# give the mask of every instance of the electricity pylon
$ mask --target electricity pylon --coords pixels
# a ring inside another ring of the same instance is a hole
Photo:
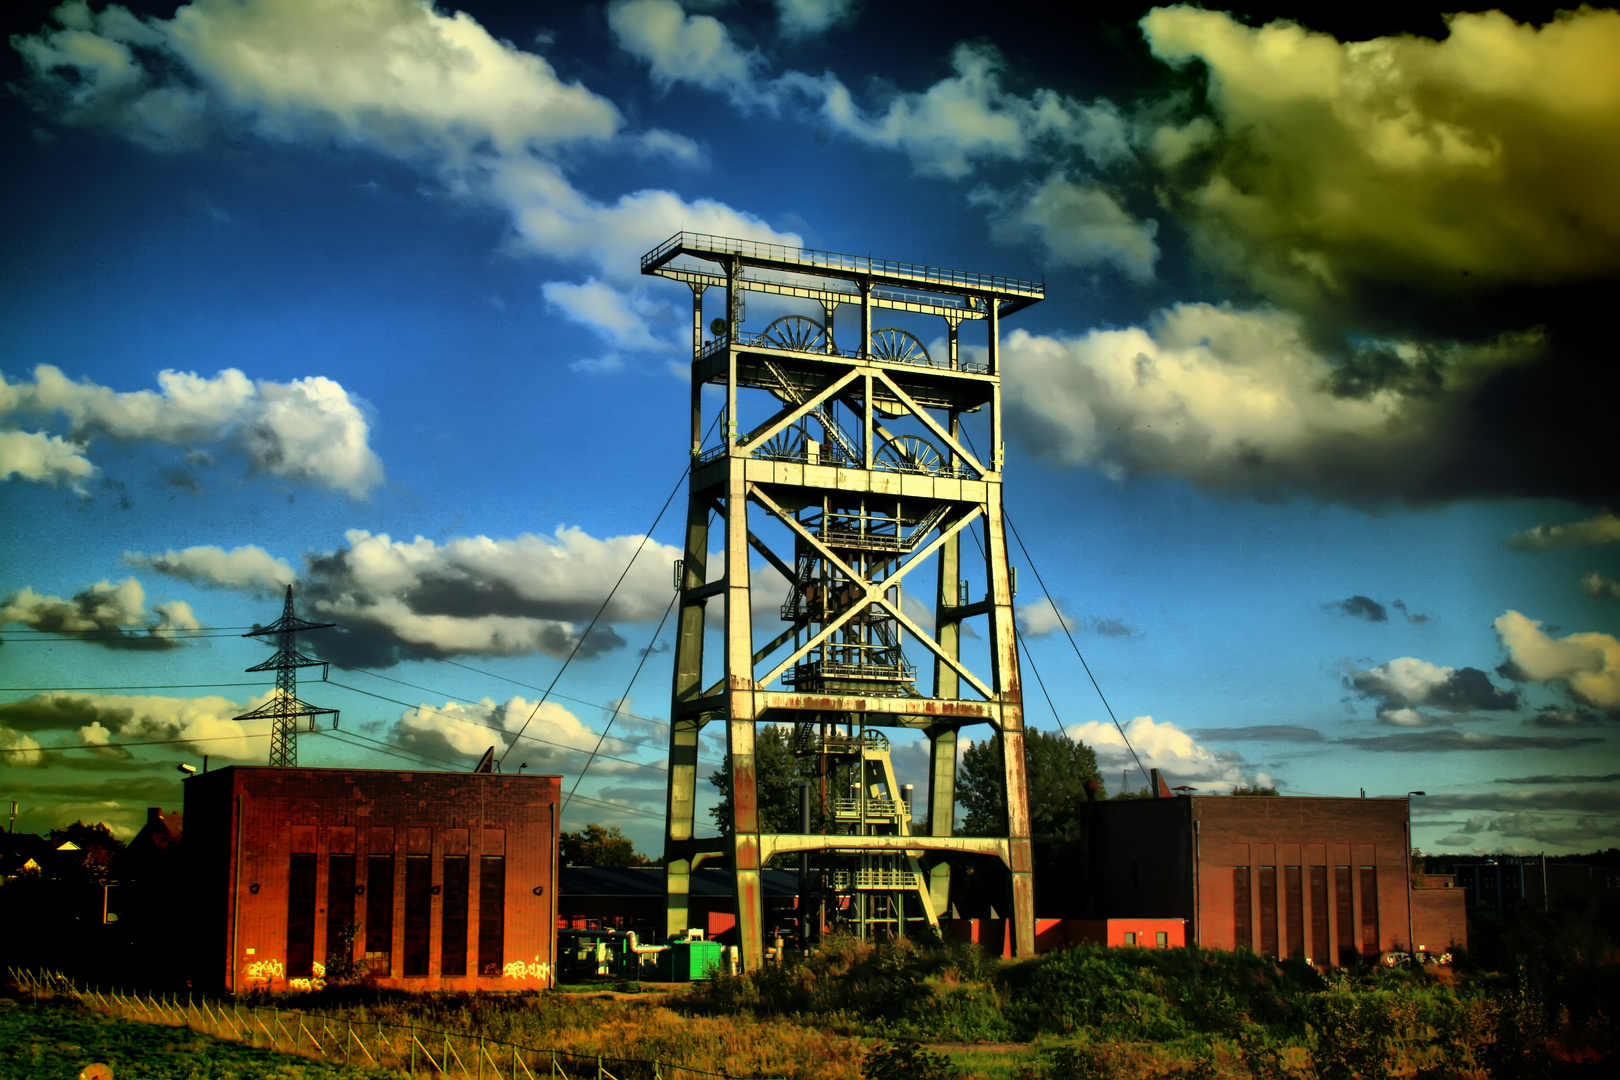
[[[317,624],[298,618],[293,611],[292,588],[290,584],[286,590],[283,614],[277,621],[249,632],[243,637],[275,637],[277,650],[270,659],[244,670],[248,672],[276,671],[276,687],[271,698],[254,710],[233,718],[239,721],[267,718],[271,720],[269,765],[273,767],[297,767],[297,718],[310,716],[310,730],[314,731],[314,716],[332,714],[336,728],[339,710],[308,705],[297,697],[296,670],[301,667],[320,666],[325,680],[328,663],[298,653],[295,636],[301,632],[329,628],[336,624]]]
[[[820,920],[887,935],[948,910],[951,860],[989,856],[1006,866],[1016,954],[1033,953],[1034,925],[1022,705],[1001,491],[1000,318],[1044,298],[1042,283],[682,232],[642,257],[642,273],[682,281],[692,289],[691,468],[683,559],[677,571],[680,616],[673,674],[666,841],[666,929],[672,936],[687,928],[690,874],[705,858],[728,857],[734,876],[741,953],[748,970],[764,961],[761,869],[776,854],[811,853]],[[762,827],[755,756],[756,724],[793,725],[795,749],[816,759],[820,832],[774,833]],[[1005,837],[953,837],[958,731],[986,723],[1004,740]],[[732,816],[725,838],[697,838],[694,817],[700,732],[715,720],[726,724]],[[912,808],[895,787],[879,727],[908,727],[927,734],[931,763],[924,825],[911,829]],[[752,555],[786,579],[782,632],[762,642],[753,630],[765,607],[752,596]],[[823,319],[785,314],[757,332],[742,329],[745,292],[818,303]],[[907,328],[872,326],[878,310],[944,318],[947,342],[937,357]],[[724,603],[724,663],[705,665],[706,600]],[[904,578],[932,560],[931,617],[903,602]],[[988,457],[971,451],[961,418],[983,411],[988,422]],[[724,573],[708,579],[709,529],[712,516],[723,520]],[[957,335],[964,321],[987,325],[985,351],[964,356]],[[906,643],[933,655],[932,688],[922,691]],[[723,287],[726,314],[704,329],[703,294]],[[981,534],[979,569],[961,557],[962,533]],[[859,306],[858,333],[833,324],[841,305]],[[719,438],[705,446],[711,414]]]

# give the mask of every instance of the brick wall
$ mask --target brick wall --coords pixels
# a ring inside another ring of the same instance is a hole
[[[561,778],[542,775],[232,767],[186,781],[187,853],[199,984],[216,990],[291,989],[319,986],[327,960],[337,951],[340,923],[355,924],[354,955],[376,985],[420,989],[522,988],[551,985],[555,950],[557,813]]]

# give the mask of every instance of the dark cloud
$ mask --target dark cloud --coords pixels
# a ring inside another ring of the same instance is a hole
[[[1544,706],[1534,715],[1521,722],[1526,726],[1554,729],[1563,729],[1596,725],[1600,719],[1599,714],[1589,709],[1576,707]]]
[[[1433,795],[1414,801],[1415,812],[1424,813],[1463,810],[1481,810],[1497,812],[1509,812],[1525,810],[1591,812],[1620,810],[1620,788],[1564,788],[1529,791],[1500,791]]]
[[[1520,692],[1496,687],[1482,670],[1471,667],[1451,669],[1406,656],[1369,669],[1352,671],[1344,680],[1347,687],[1363,697],[1378,702],[1376,712],[1380,722],[1399,727],[1417,728],[1452,722],[1476,711],[1508,711],[1520,707]],[[1425,707],[1440,710],[1451,717],[1437,716],[1420,710]]]
[[[1412,624],[1419,624],[1431,621],[1431,616],[1423,613],[1417,613],[1410,611],[1407,604],[1402,599],[1395,599],[1390,606],[1401,612],[1408,622]]]
[[[1136,633],[1136,629],[1117,619],[1105,618],[1093,618],[1088,621],[1088,626],[1093,632],[1103,636],[1118,637],[1127,637],[1132,636]]]
[[[133,717],[134,709],[127,706],[111,706],[87,695],[48,695],[39,694],[17,701],[0,703],[0,725],[20,732],[72,731],[98,723],[111,730],[116,730]]]
[[[133,576],[119,583],[104,581],[87,587],[70,598],[42,595],[26,587],[0,601],[0,625],[16,623],[36,631],[67,636],[111,650],[164,651],[180,647],[184,642],[175,632],[200,628],[188,605],[181,601],[156,605],[149,613],[145,606],[145,589]]]
[[[1333,602],[1325,606],[1353,617],[1364,618],[1372,622],[1385,622],[1388,618],[1387,610],[1384,605],[1366,596],[1357,594],[1343,600]]]
[[[1351,737],[1335,741],[1339,744],[1373,752],[1427,753],[1463,751],[1540,750],[1567,750],[1606,742],[1596,737],[1548,736],[1514,736],[1458,731],[1454,729],[1434,729],[1373,736]]]
[[[1190,733],[1202,740],[1215,742],[1228,741],[1277,741],[1307,743],[1330,741],[1319,731],[1309,727],[1286,725],[1256,725],[1228,728],[1207,728],[1195,729]]]
[[[1620,782],[1620,773],[1612,773],[1604,775],[1555,774],[1543,774],[1523,777],[1499,778],[1495,783],[1521,785],[1544,785],[1556,784],[1565,785],[1583,783],[1607,783]]]

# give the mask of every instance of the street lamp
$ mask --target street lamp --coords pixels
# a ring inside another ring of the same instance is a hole
[[[1404,859],[1408,888],[1406,897],[1408,920],[1408,952],[1413,961],[1417,963],[1417,949],[1415,941],[1413,906],[1414,899],[1411,873],[1412,857],[1410,806],[1410,799],[1414,796],[1427,796],[1425,791],[1418,790],[1407,792],[1408,816],[1405,824],[1406,848]]]

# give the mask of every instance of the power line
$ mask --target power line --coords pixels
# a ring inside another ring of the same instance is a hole
[[[1125,733],[1074,639],[1068,624],[1046,586],[1042,577],[1011,519],[1004,509],[1003,518],[1023,554],[1055,615],[1059,625],[1081,664],[1138,768],[1151,786],[1151,778]]]
[[[124,689],[164,689],[242,687],[263,686],[258,682],[233,682],[227,683],[175,684],[149,684],[145,685],[127,684],[117,684],[100,686],[34,687],[0,687],[0,692],[73,692]]]
[[[676,602],[680,596],[678,589],[672,596],[670,602],[653,635],[648,647],[644,650],[620,700],[629,697],[636,680],[639,676]],[[620,711],[616,707],[599,736],[597,743],[575,780],[572,788],[565,798],[561,810],[566,811],[567,807],[599,751]],[[668,772],[667,766],[663,771]]]
[[[62,636],[71,635],[89,635],[94,634],[125,635],[136,632],[205,634],[216,631],[234,631],[255,629],[252,625],[242,626],[206,626],[189,628],[179,627],[103,627],[80,629],[67,628],[53,629],[26,628],[0,631],[7,635],[18,634],[33,634]]]
[[[1151,778],[1125,733],[1074,639],[1067,622],[1047,588],[1041,575],[1004,506],[1003,519],[1023,554],[1055,615],[1059,624],[1118,732],[1142,774],[1151,787]],[[978,452],[965,428],[962,434],[976,457]]]
[[[455,771],[464,771],[463,764],[436,757],[417,750],[350,732],[322,731],[318,733],[359,749],[385,754],[404,760],[412,760],[426,764],[452,765]],[[600,805],[628,813],[662,820],[663,815],[618,803],[577,794],[579,800]]]
[[[642,551],[686,479],[691,467],[688,462],[651,525],[646,531],[628,563],[585,629],[578,637],[571,651],[534,707],[524,725],[519,731],[519,737],[537,714],[599,620]],[[509,748],[501,757],[502,762],[510,752]]]
[[[443,716],[455,720],[462,721],[497,732],[505,733],[506,729],[494,724],[486,723],[469,716],[461,716],[373,693],[330,680],[330,685],[408,708]],[[517,740],[521,738],[579,753],[590,753],[586,748],[526,735],[520,730],[513,738],[512,747],[516,746]],[[633,760],[602,753],[604,758],[639,767],[667,772],[667,766]],[[511,752],[509,747],[507,752],[502,754],[501,761]]]
[[[269,738],[269,732],[257,734],[244,734],[229,736],[185,738],[131,742],[86,743],[62,745],[44,745],[35,747],[9,748],[0,749],[0,753],[21,753],[50,752],[81,749],[115,749],[127,747],[190,744],[252,738]]]

